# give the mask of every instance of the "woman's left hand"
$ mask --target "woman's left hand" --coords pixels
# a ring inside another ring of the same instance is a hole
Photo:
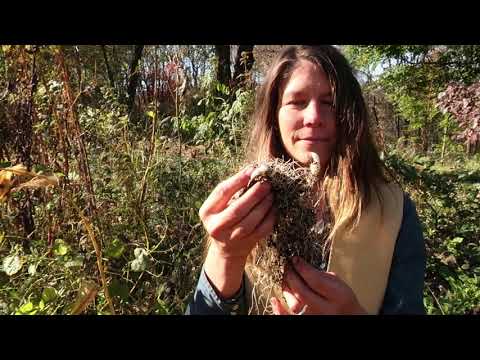
[[[334,314],[367,314],[360,304],[351,288],[343,281],[332,272],[325,272],[318,270],[299,257],[295,257],[292,262],[294,267],[288,266],[285,270],[285,274],[283,284],[283,294],[289,308],[287,310],[278,299],[274,298],[271,299],[274,314],[279,315],[290,315],[297,314],[303,310],[305,314],[315,314],[319,315]]]

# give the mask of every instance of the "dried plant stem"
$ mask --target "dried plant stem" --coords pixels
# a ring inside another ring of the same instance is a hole
[[[89,215],[94,215],[96,207],[95,202],[95,197],[93,188],[93,184],[89,167],[87,153],[82,134],[76,110],[76,102],[78,95],[75,100],[70,85],[70,78],[68,69],[65,63],[63,51],[60,46],[57,57],[64,86],[64,91],[68,109],[67,116],[70,116],[73,125],[74,135],[76,139],[79,151],[79,171],[86,188],[88,197],[88,203]]]
[[[115,315],[115,311],[114,308],[113,303],[109,294],[108,288],[103,265],[102,258],[102,254],[101,249],[95,237],[94,231],[92,226],[89,220],[80,212],[80,215],[82,219],[82,222],[93,245],[95,250],[100,277],[102,283],[104,294],[110,309],[112,315]]]
[[[155,66],[154,89],[154,104],[155,108],[154,115],[152,122],[152,128],[150,144],[148,154],[148,160],[144,175],[142,181],[140,195],[138,202],[138,208],[140,209],[145,197],[147,184],[146,180],[148,173],[151,169],[151,161],[155,158],[156,150],[156,124],[158,115],[157,92],[157,52],[155,48]]]
[[[441,305],[439,302],[439,301],[429,286],[427,286],[428,289],[430,293],[434,299],[438,306],[442,314],[442,315],[446,315],[445,314]]]
[[[73,306],[73,307],[70,313],[72,315],[77,315],[81,314],[94,299],[98,291],[97,287],[92,284],[86,283],[85,282],[83,289],[81,286],[80,291],[79,297],[78,299]],[[82,289],[85,293],[83,295],[82,293]]]

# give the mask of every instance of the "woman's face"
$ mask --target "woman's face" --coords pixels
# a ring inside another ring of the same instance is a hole
[[[305,60],[300,60],[290,77],[281,95],[278,116],[279,130],[284,147],[289,156],[304,165],[311,162],[311,152],[315,152],[320,158],[323,168],[328,162],[336,142],[336,129],[335,112],[332,102],[331,88],[327,76],[323,70],[309,61]]]

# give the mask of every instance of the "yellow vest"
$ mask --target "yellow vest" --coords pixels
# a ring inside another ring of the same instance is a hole
[[[332,241],[327,271],[333,272],[352,289],[363,308],[370,314],[378,314],[382,304],[388,280],[395,245],[403,218],[403,209],[404,203],[403,191],[396,185],[391,183],[380,186],[383,209],[382,214],[380,203],[376,196],[372,196],[372,201],[362,214],[358,226],[350,233],[340,232]],[[260,292],[256,290],[252,267],[247,265],[246,270],[246,289],[248,306],[252,314],[264,314],[270,298],[269,294],[260,300]]]

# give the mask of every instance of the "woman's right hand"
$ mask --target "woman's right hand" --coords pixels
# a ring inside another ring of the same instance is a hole
[[[250,188],[239,198],[232,201],[232,197],[240,190],[248,185],[250,175],[254,169],[250,167],[241,171],[218,185],[205,201],[199,211],[200,218],[211,239],[211,246],[215,247],[215,253],[225,259],[234,258],[240,258],[245,260],[260,239],[265,238],[271,233],[275,220],[275,211],[273,205],[273,196],[269,182],[257,183]]]
[[[254,169],[250,167],[240,172],[219,184],[212,192],[199,210],[199,215],[211,240],[204,266],[205,273],[211,284],[221,298],[227,299],[236,294],[241,285],[246,261],[248,256],[259,240],[268,236],[272,231],[275,220],[275,211],[273,205],[273,197],[269,182],[257,183],[248,189],[240,198],[232,200],[233,196],[248,185],[250,176]]]

